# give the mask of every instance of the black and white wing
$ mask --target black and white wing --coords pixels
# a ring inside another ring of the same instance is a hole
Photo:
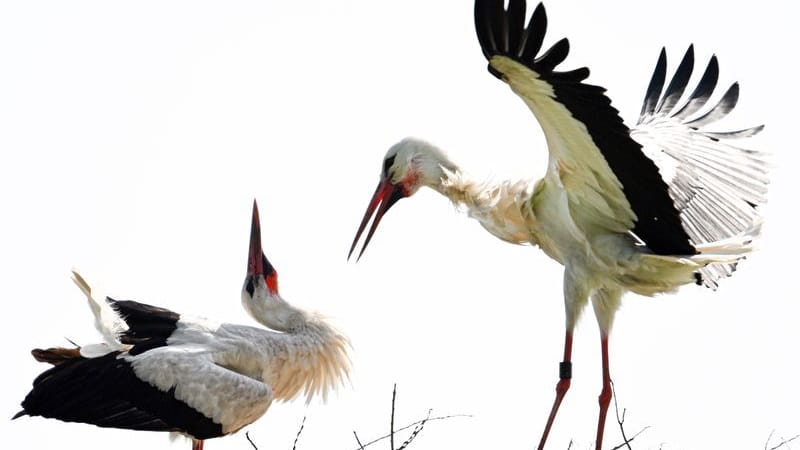
[[[671,255],[691,255],[696,253],[657,167],[642,151],[640,144],[631,138],[630,131],[604,94],[605,88],[583,83],[590,71],[584,68],[561,72],[554,69],[568,56],[569,44],[566,39],[560,40],[539,56],[547,25],[544,7],[539,3],[526,26],[526,0],[508,0],[508,7],[504,9],[504,0],[476,0],[475,7],[476,32],[491,73],[509,85],[523,100],[535,115],[543,130],[549,148],[550,160],[545,181],[551,187],[562,190],[567,198],[572,219],[585,235],[597,231],[618,233],[633,232],[653,253]]]
[[[34,380],[33,388],[22,403],[23,410],[18,415],[41,416],[71,422],[90,423],[98,426],[138,430],[182,432],[199,439],[218,437],[235,431],[259,418],[268,408],[274,397],[272,388],[251,374],[239,373],[226,359],[230,359],[230,346],[212,339],[219,326],[209,321],[188,318],[170,310],[129,300],[117,300],[95,293],[78,273],[74,273],[74,281],[86,295],[95,317],[95,324],[108,342],[75,349],[61,349],[33,350],[35,358],[55,365]]]
[[[662,50],[645,96],[639,120],[630,135],[643,146],[643,151],[656,163],[669,187],[669,192],[680,214],[681,222],[693,245],[712,244],[743,234],[757,235],[760,219],[757,207],[766,202],[768,161],[765,153],[739,147],[737,141],[758,134],[764,127],[760,126],[734,131],[709,131],[707,126],[726,116],[736,105],[739,95],[739,85],[735,82],[715,104],[709,102],[718,81],[719,69],[716,56],[712,56],[697,85],[687,97],[683,99],[694,65],[694,50],[690,45],[665,90],[667,64],[665,50]],[[716,280],[732,273],[736,263],[712,265],[703,269],[703,280],[711,287],[716,287]]]
[[[23,410],[14,418],[22,415],[39,416],[106,427],[150,431],[165,431],[185,433],[197,439],[215,438],[236,431],[260,417],[267,409],[273,398],[271,389],[263,383],[230,370],[215,363],[208,354],[192,353],[192,349],[164,346],[134,356],[115,351],[102,356],[88,358],[76,356],[61,361],[35,379],[32,389],[22,403]],[[63,349],[36,350],[39,354],[58,352]]]
[[[167,404],[152,404],[152,412],[160,417],[168,413],[165,423],[199,439],[214,437],[234,432],[261,417],[269,407],[274,397],[272,388],[251,374],[241,374],[229,360],[236,358],[235,345],[213,337],[218,335],[219,325],[207,320],[187,317],[166,309],[129,300],[115,300],[108,297],[106,300],[126,324],[125,330],[119,334],[120,342],[131,347],[116,363],[132,371],[134,376],[130,380],[140,392],[154,390],[170,394],[157,400]],[[187,417],[206,427],[199,430],[183,428]]]
[[[89,358],[79,357],[71,358],[50,368],[35,379],[32,389],[22,403],[23,410],[16,416],[27,415],[58,419],[63,421],[93,424],[97,426],[148,431],[167,431],[188,433],[200,439],[222,436],[222,426],[174,397],[174,390],[162,390],[138,378],[132,366],[115,351],[102,356]],[[50,349],[39,352],[54,351]]]

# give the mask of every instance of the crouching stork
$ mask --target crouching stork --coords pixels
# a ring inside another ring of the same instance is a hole
[[[262,251],[258,210],[254,201],[247,273],[241,295],[244,309],[265,328],[215,322],[183,315],[161,308],[129,300],[117,300],[96,294],[76,271],[72,279],[88,298],[97,328],[106,342],[74,348],[34,349],[34,359],[54,365],[34,380],[33,388],[22,402],[22,410],[14,418],[28,415],[123,429],[176,432],[192,438],[194,450],[203,449],[203,440],[231,434],[259,419],[274,401],[288,401],[303,393],[309,400],[316,395],[324,398],[346,378],[349,370],[348,339],[319,316],[292,306],[278,292],[277,273]]]

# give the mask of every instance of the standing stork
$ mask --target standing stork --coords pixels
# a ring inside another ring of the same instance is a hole
[[[759,232],[758,205],[764,204],[767,185],[765,154],[731,145],[730,141],[756,134],[762,126],[729,132],[710,132],[705,127],[729,113],[738,101],[739,85],[733,83],[715,106],[707,107],[718,78],[718,59],[712,57],[693,92],[683,98],[695,62],[691,45],[665,90],[666,54],[662,48],[636,127],[627,128],[600,87],[583,82],[590,75],[587,67],[562,72],[555,69],[568,56],[569,44],[564,38],[540,55],[547,23],[544,7],[539,3],[526,25],[526,0],[509,0],[505,9],[503,0],[476,0],[475,7],[476,32],[490,73],[505,83],[526,103],[543,129],[549,152],[546,175],[539,181],[474,182],[436,146],[418,139],[406,138],[390,148],[384,159],[380,180],[350,248],[350,258],[372,215],[374,220],[364,240],[359,259],[383,216],[398,201],[426,186],[449,198],[496,237],[514,244],[534,244],[565,267],[563,285],[566,319],[564,353],[554,402],[539,443],[542,449],[561,403],[570,385],[573,328],[590,299],[601,332],[602,378],[596,447],[601,450],[605,419],[611,396],[608,343],[614,317],[625,291],[650,296],[675,290],[683,284],[698,283],[714,289],[720,279],[731,274]]]
[[[266,412],[273,400],[288,401],[302,392],[308,400],[317,395],[324,397],[347,376],[349,368],[348,340],[320,317],[290,305],[279,295],[277,273],[262,251],[258,209],[254,201],[247,273],[241,295],[242,304],[251,317],[267,328],[213,322],[206,319],[189,317],[165,309],[128,300],[121,301],[97,295],[77,272],[73,272],[73,280],[88,298],[98,329],[106,342],[75,348],[34,349],[34,359],[54,365],[34,380],[32,389],[22,403],[22,410],[13,418],[28,415],[123,429],[178,432],[193,439],[193,450],[202,450],[203,440],[231,434],[254,422]]]

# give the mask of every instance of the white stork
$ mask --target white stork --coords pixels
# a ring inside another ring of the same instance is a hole
[[[526,0],[492,0],[475,1],[475,27],[490,73],[505,83],[526,103],[543,129],[549,151],[546,175],[538,181],[475,182],[438,148],[420,139],[406,138],[390,148],[385,156],[380,180],[350,248],[350,257],[373,213],[374,219],[359,254],[359,259],[383,216],[397,201],[426,186],[449,198],[496,237],[511,243],[536,245],[565,267],[563,285],[566,319],[564,355],[554,402],[538,447],[543,448],[560,404],[570,385],[573,328],[590,299],[601,331],[602,379],[596,448],[601,449],[606,414],[611,396],[607,341],[623,294],[628,291],[647,296],[670,292],[684,284],[697,283],[714,289],[720,279],[731,274],[759,232],[758,205],[764,204],[768,180],[766,154],[734,146],[731,141],[757,134],[762,126],[731,132],[710,132],[704,127],[729,113],[738,100],[739,86],[734,83],[714,106],[707,107],[718,78],[718,59],[712,57],[691,95],[683,96],[693,69],[694,57],[691,45],[665,90],[666,56],[662,48],[636,127],[627,128],[601,88],[584,82],[589,75],[588,68],[557,72],[556,67],[568,56],[569,44],[564,38],[540,54],[546,28],[545,8],[539,3],[526,25]]]
[[[262,251],[258,210],[254,201],[247,273],[242,291],[242,304],[251,317],[269,329],[235,324],[220,324],[201,318],[188,317],[165,309],[128,300],[121,301],[97,295],[77,272],[73,272],[73,280],[86,295],[95,318],[95,325],[106,342],[75,348],[34,349],[32,353],[36,360],[54,365],[34,380],[32,389],[22,403],[22,410],[14,418],[29,415],[124,429],[177,432],[193,439],[193,450],[202,450],[203,440],[234,433],[262,416],[274,400],[288,401],[302,392],[308,400],[317,395],[324,397],[344,380],[349,371],[348,340],[318,315],[304,311],[287,303],[278,292],[277,273]]]

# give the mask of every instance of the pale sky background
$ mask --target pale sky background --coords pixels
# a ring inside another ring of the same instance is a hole
[[[353,383],[325,404],[276,404],[248,430],[260,449],[290,449],[302,416],[309,416],[298,449],[355,449],[354,429],[365,441],[387,430],[392,383],[398,383],[398,425],[420,419],[430,407],[437,414],[471,414],[475,417],[430,423],[410,449],[532,448],[538,442],[553,396],[563,346],[562,268],[537,249],[502,244],[429,189],[397,205],[387,216],[360,264],[346,263],[346,253],[376,183],[385,149],[406,134],[424,137],[442,146],[463,168],[481,178],[539,177],[547,156],[539,126],[520,100],[489,74],[473,31],[472,2],[415,0],[389,2],[308,0],[303,2],[111,1],[4,2],[0,7],[0,257],[4,366],[0,417],[11,417],[43,366],[30,358],[30,348],[97,341],[88,307],[68,276],[73,266],[111,295],[229,322],[252,323],[240,306],[252,199],[259,199],[266,253],[279,271],[283,295],[296,305],[325,312],[353,339]],[[666,2],[547,1],[548,43],[569,36],[573,49],[564,67],[590,66],[592,83],[603,85],[628,123],[634,122],[661,45],[667,45],[671,71],[691,41],[702,65],[714,51],[720,59],[722,86],[741,81],[740,107],[722,129],[766,123],[765,132],[745,145],[775,152],[775,166],[761,247],[717,293],[688,285],[677,294],[646,300],[629,294],[619,312],[611,343],[611,370],[629,434],[651,426],[634,444],[635,449],[762,448],[771,431],[784,438],[800,433],[800,329],[798,325],[796,200],[800,187],[796,135],[798,15],[781,2],[736,3],[677,0]],[[601,378],[598,331],[590,309],[576,332],[573,383],[552,432],[549,449],[592,448]],[[190,448],[185,440],[170,444],[166,434],[112,430],[36,418],[0,420],[3,447],[97,449]],[[208,449],[250,449],[243,433],[207,442]],[[611,410],[606,436],[608,448],[622,441]]]

